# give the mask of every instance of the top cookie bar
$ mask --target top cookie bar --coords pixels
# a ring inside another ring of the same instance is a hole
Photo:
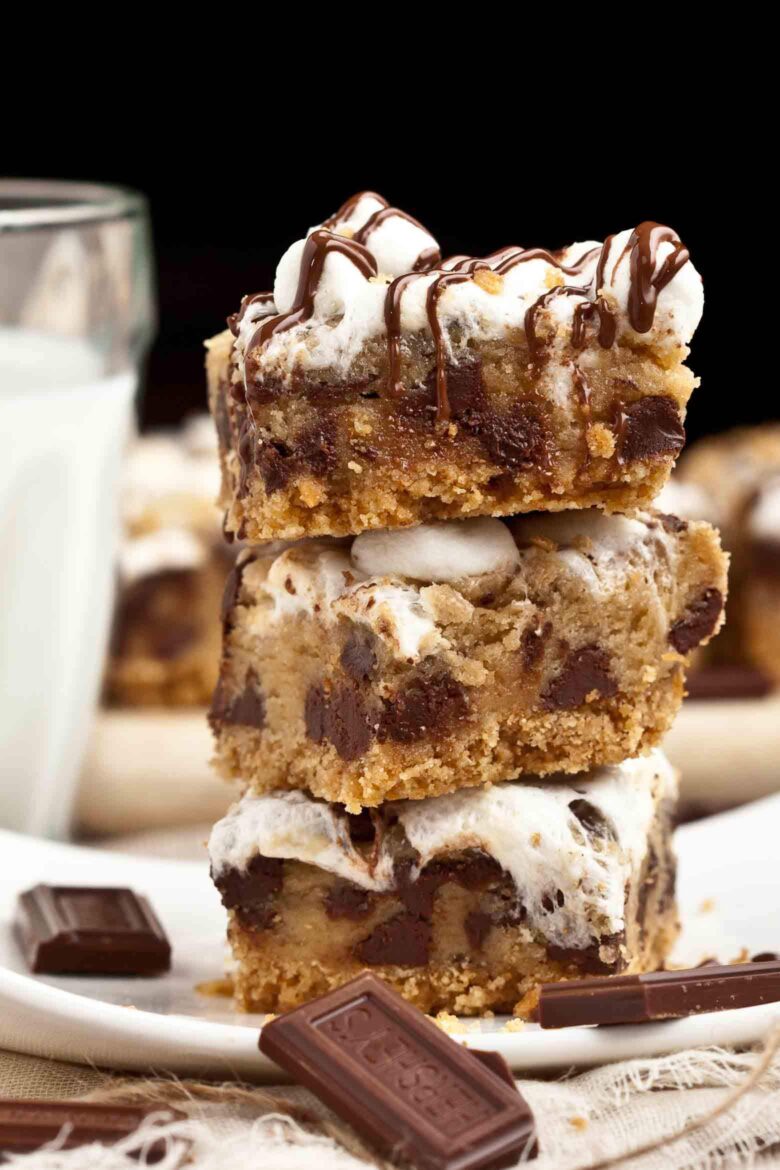
[[[650,221],[608,237],[605,243],[581,242],[557,252],[508,246],[482,259],[459,255],[442,260],[436,241],[418,222],[373,193],[363,192],[286,251],[279,264],[273,292],[246,296],[226,332],[208,342],[209,395],[220,438],[226,532],[251,542],[319,535],[345,535],[439,519],[600,506],[611,511],[645,505],[659,492],[684,441],[683,418],[695,378],[683,363],[703,306],[702,280],[674,231]]]

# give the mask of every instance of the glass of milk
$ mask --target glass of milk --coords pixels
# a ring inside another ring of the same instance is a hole
[[[99,185],[31,180],[0,180],[0,827],[49,836],[67,835],[79,770],[99,690],[111,611],[116,543],[118,474],[130,426],[140,369],[154,330],[155,316],[149,224],[145,199],[134,192]]]

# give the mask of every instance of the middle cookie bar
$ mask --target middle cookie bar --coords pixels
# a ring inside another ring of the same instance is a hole
[[[720,627],[726,585],[726,558],[711,526],[647,512],[632,518],[587,511],[445,522],[329,543],[306,541],[279,552],[252,550],[243,553],[227,585],[224,608],[225,636],[220,679],[211,712],[220,770],[261,793],[275,788],[301,788],[353,811],[389,800],[422,798],[461,788],[509,779],[520,773],[578,772],[645,752],[662,738],[682,701],[686,656]]]

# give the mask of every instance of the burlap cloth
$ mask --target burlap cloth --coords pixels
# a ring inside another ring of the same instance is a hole
[[[537,1118],[540,1153],[534,1164],[538,1170],[573,1170],[610,1165],[642,1170],[705,1170],[742,1166],[780,1167],[780,1029],[755,1051],[739,1053],[714,1048],[683,1052],[656,1059],[632,1061],[552,1079],[518,1080],[518,1085]],[[139,1133],[112,1149],[53,1150],[14,1158],[8,1164],[46,1170],[128,1170],[144,1164],[143,1149],[151,1130],[167,1136],[168,1148],[160,1170],[185,1166],[203,1170],[356,1170],[367,1165],[382,1165],[352,1132],[305,1090],[287,1085],[276,1087],[120,1077],[100,1070],[0,1051],[0,1097],[74,1097],[97,1100],[171,1104],[188,1117],[182,1122],[151,1118]],[[112,840],[110,847],[169,856],[190,856],[195,839],[202,850],[202,830]]]

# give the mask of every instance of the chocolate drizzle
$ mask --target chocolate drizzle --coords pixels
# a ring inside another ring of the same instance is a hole
[[[384,304],[384,313],[387,335],[388,377],[388,386],[392,396],[399,397],[404,393],[404,387],[400,380],[401,296],[407,285],[422,276],[423,272],[414,272],[397,277],[388,288]]]
[[[447,272],[435,279],[428,289],[426,299],[426,309],[430,327],[434,340],[436,356],[436,385],[437,419],[441,421],[449,421],[451,412],[447,391],[446,349],[444,333],[438,313],[437,308],[439,298],[449,285],[463,282],[471,279],[471,273],[463,272]]]
[[[246,354],[257,345],[263,346],[274,334],[286,331],[308,320],[314,315],[315,299],[322,277],[326,259],[331,252],[339,253],[347,257],[365,278],[377,275],[377,266],[374,257],[362,244],[325,229],[318,229],[309,236],[305,244],[301,261],[299,279],[293,307],[286,313],[275,315],[263,321],[246,346]]]
[[[652,221],[645,221],[634,230],[626,246],[630,251],[630,287],[628,303],[629,318],[634,331],[641,333],[648,333],[653,323],[658,295],[669,283],[689,259],[689,252],[675,232],[670,228]],[[656,273],[657,249],[662,242],[672,242],[673,248]]]
[[[230,330],[234,337],[238,336],[240,325],[250,306],[258,304],[265,308],[273,305],[274,301],[274,296],[273,292],[259,292],[259,293],[248,295],[242,298],[240,309],[237,313],[233,314],[227,318],[227,323]]]
[[[388,394],[396,399],[403,394],[400,347],[402,295],[411,282],[433,271],[438,273],[426,292],[426,313],[434,343],[437,422],[449,422],[452,411],[447,389],[447,345],[438,309],[439,299],[450,285],[469,281],[479,270],[489,270],[502,277],[520,264],[539,260],[559,270],[566,278],[584,276],[599,253],[594,280],[585,285],[563,283],[544,292],[525,312],[524,324],[531,360],[540,361],[546,344],[537,334],[537,316],[558,296],[582,297],[573,314],[571,345],[578,350],[587,342],[587,325],[598,320],[597,344],[608,350],[615,342],[617,326],[614,310],[601,292],[614,236],[609,236],[601,247],[587,250],[571,265],[563,265],[559,254],[540,248],[504,247],[482,259],[458,254],[443,261],[437,247],[422,250],[411,270],[390,282],[385,295],[384,314],[387,338]],[[290,311],[263,319],[245,347],[245,355],[274,336],[310,319],[328,255],[334,251],[348,258],[366,279],[378,276],[376,261],[367,246],[373,233],[390,218],[399,217],[424,230],[417,220],[372,191],[361,191],[350,198],[305,241],[295,299]],[[628,314],[631,327],[638,333],[648,332],[653,323],[658,296],[689,259],[689,253],[672,229],[648,220],[633,230],[612,271],[628,256],[630,271]],[[335,230],[352,216],[361,201],[370,197],[380,205],[350,239]],[[244,298],[240,312],[228,320],[234,335],[249,306],[260,300],[271,305],[273,295],[266,293]],[[666,241],[674,247],[657,269],[657,249]]]
[[[355,242],[366,245],[371,236],[378,227],[389,219],[394,218],[400,218],[425,232],[423,225],[413,217],[400,209],[386,205],[373,213],[363,226],[355,232],[353,238]],[[437,247],[429,247],[420,252],[413,265],[413,272],[423,272],[434,267],[441,262],[441,253]]]

